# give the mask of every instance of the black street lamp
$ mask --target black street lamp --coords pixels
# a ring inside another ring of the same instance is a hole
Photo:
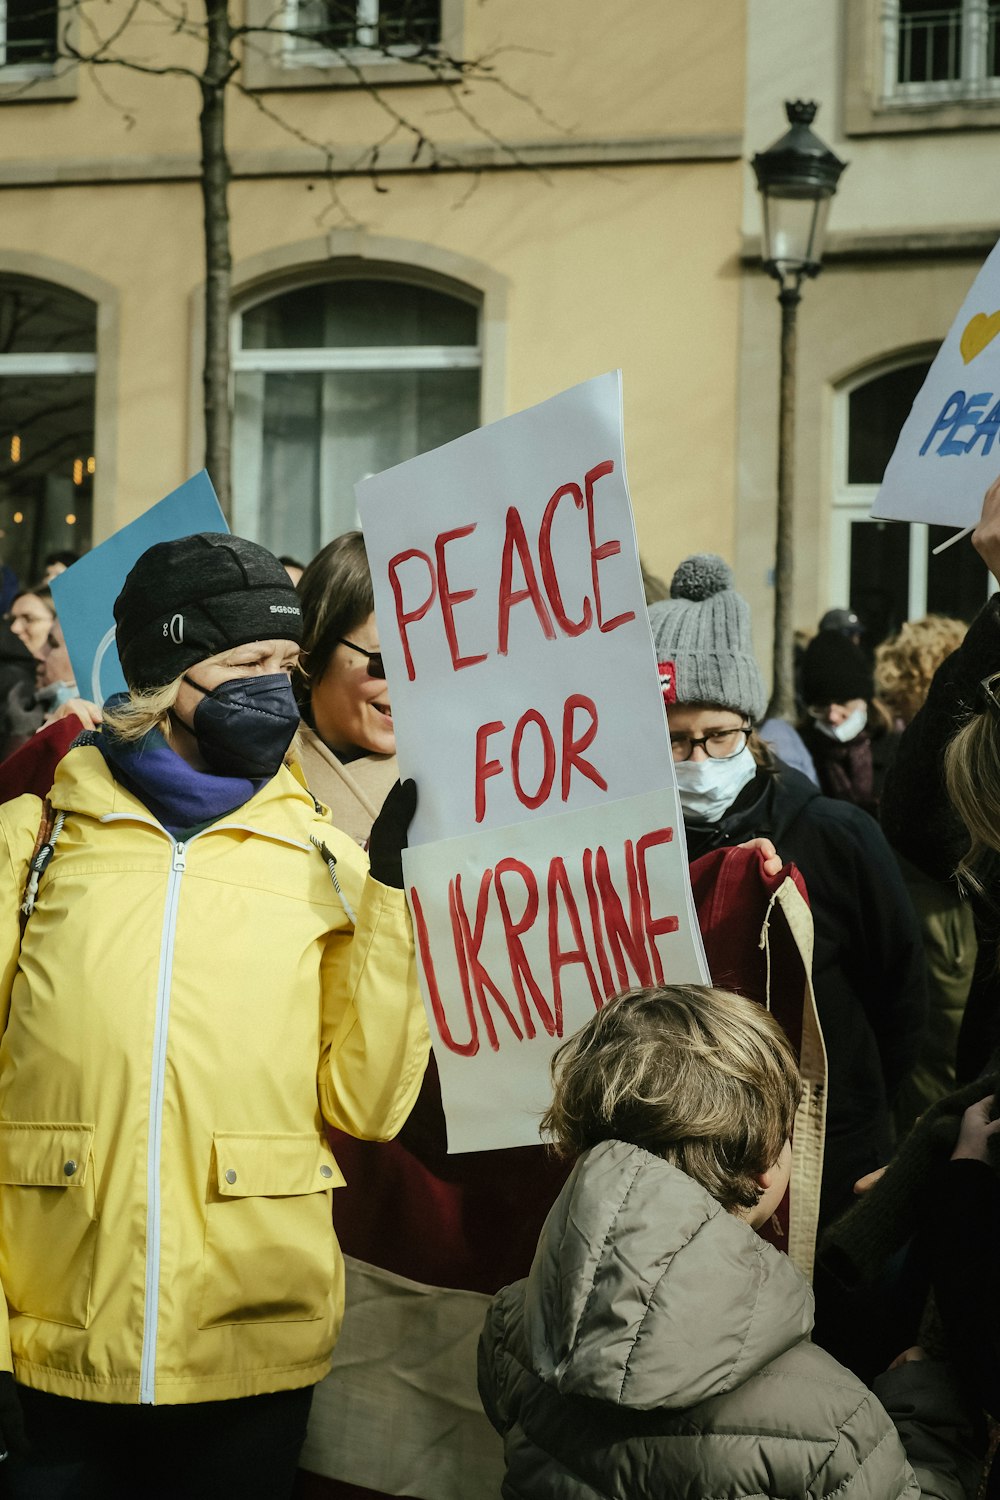
[[[775,594],[772,699],[768,714],[795,719],[793,660],[793,530],[794,508],[793,472],[794,450],[796,318],[803,277],[816,277],[821,269],[824,231],[831,201],[845,165],[810,129],[818,107],[814,102],[793,101],[785,104],[790,129],[767,150],[756,154],[752,162],[763,204],[763,266],[780,284],[778,299],[781,307],[781,357],[775,563]]]

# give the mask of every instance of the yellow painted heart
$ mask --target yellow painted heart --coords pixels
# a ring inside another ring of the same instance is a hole
[[[1000,310],[989,315],[977,312],[963,330],[960,341],[960,350],[963,360],[967,364],[985,349],[988,345],[1000,332]]]

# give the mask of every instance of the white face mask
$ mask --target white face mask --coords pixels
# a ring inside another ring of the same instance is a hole
[[[718,822],[742,790],[755,777],[757,766],[749,746],[745,746],[737,755],[720,760],[703,759],[674,763],[681,806],[685,818],[698,823],[713,824]]]
[[[843,743],[847,743],[857,737],[867,725],[868,715],[868,709],[867,704],[863,704],[838,725],[834,726],[825,721],[817,721],[817,728],[829,737]]]

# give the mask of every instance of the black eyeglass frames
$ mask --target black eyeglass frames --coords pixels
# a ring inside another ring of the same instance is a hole
[[[380,651],[369,651],[345,638],[338,638],[338,644],[343,644],[362,655],[368,657],[367,676],[384,681],[386,676],[384,669],[383,659]]]

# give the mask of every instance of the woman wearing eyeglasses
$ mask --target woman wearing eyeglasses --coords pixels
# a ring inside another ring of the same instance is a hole
[[[673,577],[670,599],[652,605],[649,612],[666,700],[669,729],[690,858],[763,836],[772,840],[782,860],[796,864],[806,881],[815,927],[813,979],[828,1057],[829,1089],[826,1144],[820,1212],[822,1226],[851,1201],[854,1180],[889,1158],[892,1142],[889,1108],[895,1091],[913,1063],[926,1009],[925,967],[919,930],[891,851],[875,822],[857,807],[823,796],[812,782],[774,757],[754,728],[764,719],[768,697],[752,650],[748,604],[733,590],[733,573],[721,558],[704,555],[685,559]]]
[[[47,705],[37,698],[40,673],[50,649],[48,643],[54,627],[58,628],[50,591],[47,585],[41,584],[30,590],[23,590],[16,595],[5,618],[11,633],[34,659],[35,669],[16,680],[5,695],[0,711],[0,758],[4,758],[30,738],[45,720]]]
[[[55,611],[48,586],[43,584],[31,590],[23,590],[16,594],[6,617],[12,631],[37,659],[44,655],[44,648],[55,617]]]
[[[528,1272],[541,1226],[567,1171],[541,1147],[448,1155],[438,1075],[432,1056],[411,1118],[394,1141],[377,1145],[331,1131],[332,1147],[348,1181],[335,1202],[337,1236],[348,1260],[346,1327],[329,1376],[318,1386],[299,1479],[301,1500],[382,1500],[400,1494],[462,1500],[499,1493],[503,1454],[477,1396],[475,1352],[488,1297]],[[327,545],[309,565],[298,585],[303,614],[303,667],[298,694],[306,725],[300,732],[300,760],[311,790],[331,808],[334,823],[362,841],[397,774],[392,716],[381,662],[370,572],[361,533],[351,531]]]
[[[307,567],[298,585],[303,611],[304,644],[298,691],[304,723],[300,736],[300,758],[309,786],[331,809],[335,824],[361,843],[365,843],[373,821],[397,776],[392,715],[381,660],[371,577],[361,532],[352,530],[329,543]]]

